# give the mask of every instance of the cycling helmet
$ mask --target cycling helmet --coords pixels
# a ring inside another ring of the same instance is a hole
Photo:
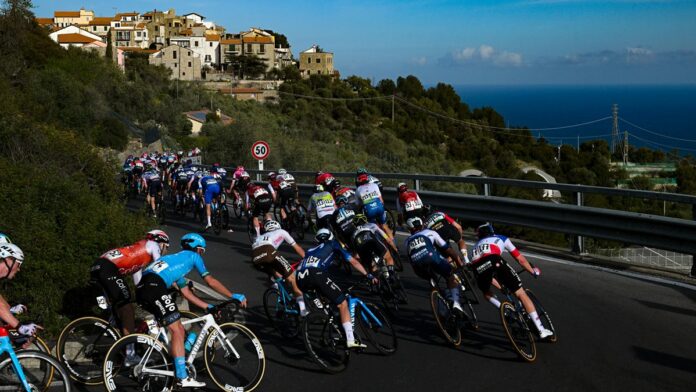
[[[332,232],[325,228],[321,228],[323,229],[318,230],[315,236],[315,240],[319,243],[324,243],[333,240],[334,237]]]
[[[170,156],[167,158],[167,162],[170,163],[170,164],[175,162],[175,158],[174,156]]]
[[[244,171],[245,169],[243,165],[238,165],[236,168],[236,170],[240,171]]]
[[[283,175],[287,174],[287,173],[286,169],[282,168],[281,167],[278,171],[278,175]]]
[[[340,206],[342,204],[346,204],[348,203],[348,199],[345,195],[341,195],[337,197],[336,198],[336,205]]]
[[[489,237],[495,235],[494,229],[491,223],[487,222],[477,227],[476,232],[479,239],[481,239]]]
[[[8,236],[3,233],[0,233],[0,244],[11,244],[12,242]]]
[[[182,249],[195,251],[198,248],[206,249],[206,242],[204,238],[200,234],[194,233],[189,233],[182,236],[181,241],[181,245]]]
[[[320,192],[324,192],[324,188],[323,185],[319,184],[318,184],[316,185],[315,186],[315,192],[319,193]]]
[[[356,172],[356,175],[367,174],[369,174],[366,168],[362,167],[360,168],[358,168]]]
[[[169,237],[164,231],[160,230],[153,230],[148,232],[146,238],[149,240],[164,244],[169,245]]]
[[[362,214],[356,214],[353,219],[353,223],[358,226],[360,225],[367,224],[368,222],[366,215]]]
[[[250,179],[250,177],[249,173],[245,171],[245,172],[242,173],[240,177],[242,177],[240,178],[246,180]]]
[[[369,181],[369,176],[366,174],[361,174],[357,176],[356,181],[356,185],[360,185],[367,184]]]
[[[214,162],[213,167],[220,167],[220,163],[215,163]]]
[[[275,172],[272,171],[268,173],[267,178],[272,181],[276,179],[276,175],[277,176]]]
[[[421,228],[423,225],[423,220],[419,217],[410,217],[406,222],[407,226],[412,230]]]
[[[397,185],[398,192],[401,193],[408,191],[408,188],[406,184],[402,182]]]
[[[269,220],[264,223],[264,230],[265,232],[269,232],[277,230],[281,228],[281,224],[274,220]]]
[[[210,173],[218,173],[218,168],[214,166],[214,167],[211,168]]]
[[[14,258],[17,261],[21,263],[24,261],[24,254],[22,250],[18,246],[14,244],[2,244],[0,247],[0,259],[4,259],[10,257]]]

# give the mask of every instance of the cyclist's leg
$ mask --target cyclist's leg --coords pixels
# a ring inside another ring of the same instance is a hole
[[[119,276],[118,269],[111,261],[99,258],[92,266],[90,276],[104,290],[109,300],[119,319],[124,336],[130,334],[135,330],[134,311],[130,290],[123,276]]]
[[[494,274],[495,270],[491,264],[496,260],[484,259],[475,266],[473,268],[473,272],[477,282],[477,284],[487,301],[497,308],[499,308],[501,303],[493,294],[490,289],[493,281],[494,281]]]

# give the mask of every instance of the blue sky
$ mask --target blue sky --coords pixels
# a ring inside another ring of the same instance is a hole
[[[254,26],[281,32],[288,36],[295,55],[315,43],[335,54],[335,64],[343,76],[357,75],[377,80],[413,74],[429,85],[440,81],[456,85],[595,84],[696,84],[696,1],[682,0],[483,0],[437,1],[389,0],[317,1],[313,0],[255,1],[221,0],[160,1],[150,0],[77,1],[33,0],[36,16],[51,16],[54,10],[92,9],[100,16],[109,16],[119,12],[175,8],[179,14],[196,12],[234,32]]]

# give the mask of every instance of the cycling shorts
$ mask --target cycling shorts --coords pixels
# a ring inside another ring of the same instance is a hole
[[[364,211],[367,218],[371,221],[375,221],[380,224],[384,224],[387,222],[387,218],[386,213],[384,207],[381,202],[373,202],[368,204],[364,206]]]
[[[272,199],[269,194],[269,197],[265,197],[255,200],[253,212],[253,216],[259,217],[267,214],[270,210],[273,204]]]
[[[169,292],[165,282],[160,276],[154,273],[149,273],[144,275],[136,289],[136,295],[137,301],[145,310],[154,315],[161,326],[167,326],[179,320],[181,317],[176,304]]]
[[[320,229],[324,228],[331,229],[331,221],[332,215],[327,215],[325,216],[317,219],[316,223],[317,229]]]
[[[106,259],[99,258],[92,265],[90,273],[91,279],[97,283],[103,289],[114,308],[119,308],[127,304],[132,302],[130,290],[123,276],[119,274],[117,265]]]
[[[462,238],[460,232],[451,224],[445,223],[439,229],[435,230],[445,241],[450,241],[459,242]]]
[[[176,182],[176,188],[182,191],[185,191],[186,188],[188,183],[188,181],[185,177],[183,178],[178,178]]]
[[[489,291],[492,283],[492,279],[496,278],[499,283],[513,292],[513,293],[522,287],[522,283],[520,277],[515,271],[503,258],[498,255],[493,255],[483,259],[472,266],[479,288],[484,292]]]
[[[328,273],[317,268],[308,268],[301,271],[296,272],[297,284],[301,291],[305,292],[309,290],[315,290],[322,296],[326,298],[334,304],[339,305],[346,299],[346,295],[341,289],[330,277]]]
[[[199,189],[199,186],[198,181],[193,181],[193,183],[191,185],[190,189],[191,191],[195,191]]]
[[[430,279],[434,273],[446,278],[450,276],[452,272],[452,266],[443,256],[437,253],[428,258],[417,262],[412,261],[412,265],[415,273],[420,277],[426,279]]]
[[[283,278],[286,278],[292,274],[293,270],[289,262],[281,255],[277,251],[272,245],[264,245],[252,250],[252,263],[255,268],[264,272],[270,276],[274,276],[274,272],[278,272]]]
[[[219,184],[210,184],[212,185],[207,185],[205,188],[205,192],[204,196],[205,200],[205,204],[211,204],[212,200],[216,197],[220,195],[221,191],[220,186]]]
[[[358,254],[361,262],[365,268],[371,268],[371,263],[375,255],[381,258],[385,255],[388,250],[384,243],[378,239],[374,233],[370,231],[361,231],[353,238],[352,247]]]
[[[162,191],[162,184],[160,180],[156,180],[149,180],[148,183],[148,192],[149,196],[153,197],[157,195]]]

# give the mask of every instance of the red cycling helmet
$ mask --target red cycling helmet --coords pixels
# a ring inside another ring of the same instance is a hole
[[[401,193],[408,191],[408,188],[406,184],[402,182],[397,185],[398,192]]]
[[[360,174],[356,179],[356,185],[358,185],[367,184],[369,181],[369,176],[366,174]]]

